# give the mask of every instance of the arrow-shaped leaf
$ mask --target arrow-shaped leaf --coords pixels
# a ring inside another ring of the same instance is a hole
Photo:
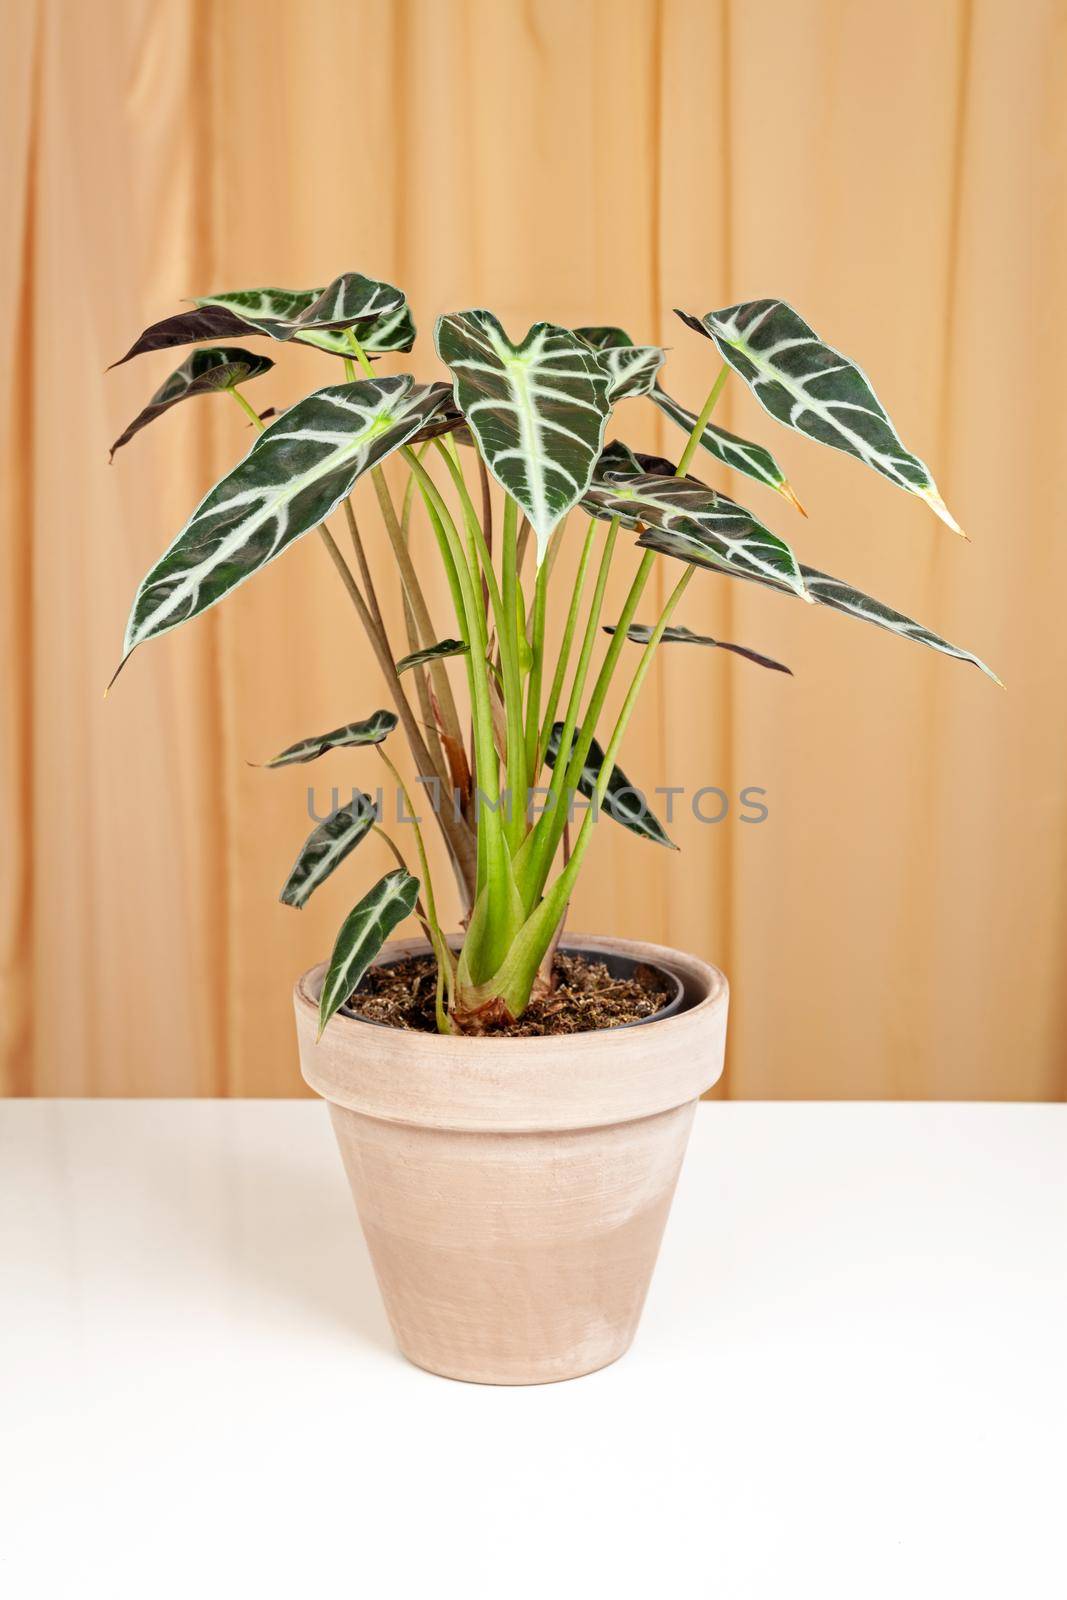
[[[415,386],[407,375],[324,388],[290,409],[258,437],[245,459],[206,496],[172,545],[140,585],[127,627],[125,655],[145,640],[165,632],[209,608],[325,518],[348,493],[358,477],[407,441],[449,397],[446,385]]]
[[[791,590],[804,598],[804,586],[799,564],[791,548],[740,505],[691,477],[677,478],[648,473],[635,476],[628,471],[598,473],[582,505],[599,517],[618,518],[626,527],[652,531],[679,544],[690,544],[701,560],[742,576],[753,577]],[[642,534],[637,543],[650,548],[659,548]]]
[[[600,807],[606,814],[633,833],[671,849],[677,849],[639,791],[632,786],[620,767],[615,764]],[[583,768],[577,780],[577,789],[587,799],[593,800],[604,761],[604,750],[594,738],[591,743]],[[545,758],[549,765],[554,767],[558,753],[563,724],[556,721],[550,732]]]
[[[679,642],[725,650],[766,668],[790,675],[791,669],[779,662],[747,647],[696,634],[684,626],[667,626],[660,638],[660,644]],[[626,636],[629,641],[647,645],[654,631],[650,626],[633,623],[626,629]],[[603,631],[612,636],[617,631],[614,626],[606,625]]]
[[[333,1014],[352,994],[392,931],[413,911],[419,890],[419,880],[402,869],[395,869],[384,876],[354,908],[345,921],[338,935],[323,984],[319,1012],[319,1037]]]
[[[380,744],[397,726],[398,718],[394,712],[383,709],[373,712],[369,718],[343,726],[324,734],[304,739],[286,748],[265,764],[269,769],[315,760],[331,749],[344,747]]]
[[[616,327],[591,326],[574,329],[575,334],[596,352],[608,379],[608,400],[612,404],[624,398],[638,397],[652,393],[658,373],[665,359],[665,352],[659,347],[635,345],[625,330]]]
[[[405,656],[396,662],[396,670],[398,675],[404,671],[434,660],[461,655],[469,653],[469,646],[463,641],[452,639],[446,639],[424,648],[420,649]]]
[[[724,464],[775,490],[805,515],[803,508],[771,453],[761,446],[708,422],[699,438],[701,446]],[[657,384],[651,390],[650,397],[660,410],[690,435],[699,419],[671,397]]]
[[[950,656],[973,664],[1000,685],[1002,681],[980,658],[954,645],[919,623],[839,579],[803,565],[800,570],[806,587],[807,598],[811,601],[851,615]],[[689,538],[649,529],[637,541],[639,545],[693,564],[721,571],[723,566],[714,556],[701,551],[699,545]],[[754,574],[739,574],[760,582],[766,582]]]
[[[593,351],[570,331],[547,323],[534,324],[520,344],[512,344],[497,319],[486,310],[473,310],[439,317],[435,334],[438,352],[453,374],[455,400],[472,429],[488,468],[527,514],[536,536],[540,566],[553,528],[587,490],[600,449],[610,408],[607,377]]]
[[[747,381],[760,402],[775,419],[811,438],[855,456],[903,488],[923,498],[946,524],[959,533],[959,526],[946,508],[927,465],[905,448],[863,371],[837,350],[823,342],[813,329],[785,301],[769,299],[744,303],[697,318],[679,310],[676,314],[689,326],[714,341],[725,360]]]
[[[367,794],[358,794],[346,805],[341,807],[325,821],[314,828],[305,841],[279,896],[281,902],[299,909],[305,905],[314,891],[356,847],[376,823],[377,816],[373,800]]]
[[[250,289],[230,292],[196,299],[194,309],[163,320],[147,328],[115,366],[145,352],[208,340],[263,335],[284,341],[289,339],[347,358],[352,352],[341,331],[317,322],[318,315],[330,319],[331,293],[348,280],[358,280],[365,287],[360,301],[354,291],[349,291],[349,308],[363,311],[350,325],[358,328],[358,338],[366,354],[410,351],[417,332],[403,292],[355,274],[346,274],[327,290]],[[320,307],[307,323],[303,319]]]
[[[275,365],[270,359],[236,347],[217,347],[193,352],[165,381],[153,395],[147,405],[129,425],[111,447],[111,457],[138,432],[170,408],[184,400],[200,395],[226,390],[268,371]]]

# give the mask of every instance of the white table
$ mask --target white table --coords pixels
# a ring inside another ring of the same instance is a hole
[[[12,1600],[264,1600],[374,1599],[687,1600],[691,1597],[1063,1600],[1067,1575],[1067,1107],[729,1104],[702,1107],[637,1345],[621,1364],[569,1385],[501,1390],[440,1381],[405,1364],[392,1345],[323,1106],[304,1102],[0,1102],[0,1590]]]

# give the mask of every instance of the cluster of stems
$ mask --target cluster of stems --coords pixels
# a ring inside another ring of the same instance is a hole
[[[657,556],[644,551],[599,668],[591,673],[620,523],[608,522],[597,557],[598,520],[588,522],[554,664],[546,657],[546,629],[552,572],[566,528],[566,519],[556,528],[527,598],[522,576],[531,531],[515,500],[505,493],[497,539],[488,472],[475,444],[477,506],[454,433],[400,452],[409,472],[399,510],[381,467],[371,470],[372,483],[401,582],[408,651],[426,650],[442,636],[435,628],[410,550],[410,521],[416,496],[425,510],[448,584],[466,667],[470,720],[465,732],[443,659],[413,667],[415,706],[398,672],[352,500],[342,502],[356,572],[325,523],[318,531],[370,641],[395,706],[418,778],[459,801],[434,807],[463,902],[465,932],[455,949],[440,924],[423,835],[404,781],[381,745],[377,747],[413,819],[421,892],[415,911],[438,961],[437,1018],[441,1031],[476,1029],[488,1018],[518,1017],[550,973],[551,961],[625,731],[657,648],[695,569],[687,565],[644,644],[604,749],[594,792],[573,841],[569,827],[572,805],[635,616]],[[724,365],[699,415],[676,470],[684,476],[728,374]],[[530,798],[544,770],[549,738],[563,703],[569,670],[570,677],[550,782],[534,807]],[[348,379],[374,372],[354,333],[346,332],[352,358],[345,363]],[[426,464],[432,448],[453,491],[451,504]],[[259,428],[260,418],[236,388],[233,395]],[[377,826],[400,865],[407,866],[395,840]]]

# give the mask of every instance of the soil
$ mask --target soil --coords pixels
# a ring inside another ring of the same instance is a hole
[[[578,955],[558,952],[553,966],[554,990],[542,998],[533,1000],[520,1019],[506,1023],[488,1023],[483,1034],[513,1037],[545,1037],[613,1028],[654,1016],[670,996],[658,972],[642,965],[628,978],[613,977],[604,963]],[[436,966],[431,956],[418,956],[369,970],[343,1011],[395,1028],[436,1033],[435,1008]]]

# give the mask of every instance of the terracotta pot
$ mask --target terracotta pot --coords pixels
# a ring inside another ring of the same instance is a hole
[[[331,1116],[387,1311],[401,1350],[414,1364],[447,1377],[494,1384],[547,1383],[590,1373],[618,1359],[632,1342],[651,1277],[699,1096],[721,1075],[729,988],[720,971],[667,947],[574,935],[569,946],[661,964],[683,979],[687,1004],[679,1014],[641,1026],[550,1038],[453,1038],[385,1028],[338,1013],[316,1045],[317,1004],[324,968],[314,967],[295,987],[296,1017],[303,1077],[330,1105]],[[422,940],[387,945],[383,959],[426,950]]]

